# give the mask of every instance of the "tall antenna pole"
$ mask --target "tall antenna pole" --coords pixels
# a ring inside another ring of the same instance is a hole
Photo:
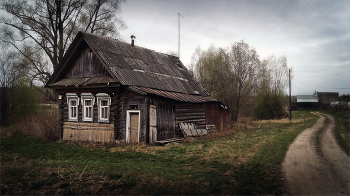
[[[183,19],[184,17],[183,16],[178,13],[178,57],[180,60],[180,15]]]

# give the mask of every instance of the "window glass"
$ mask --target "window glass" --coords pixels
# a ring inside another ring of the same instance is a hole
[[[107,106],[108,105],[108,101],[106,100],[102,100],[101,102],[101,106]]]
[[[84,99],[84,121],[92,121],[92,99]]]
[[[70,99],[70,103],[69,107],[70,111],[70,116],[69,116],[71,120],[75,120],[77,117],[77,101],[76,99],[72,99],[71,101]]]
[[[98,122],[101,122],[108,123],[110,119],[110,113],[111,97],[106,93],[100,93],[96,94],[96,95],[98,107]]]
[[[104,120],[108,119],[108,101],[106,100],[101,100],[101,119],[105,119]]]

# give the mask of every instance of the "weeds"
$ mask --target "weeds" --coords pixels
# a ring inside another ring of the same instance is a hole
[[[283,181],[281,179],[280,166],[289,145],[300,132],[314,123],[317,117],[303,111],[306,122],[298,122],[277,123],[273,121],[262,124],[258,122],[250,122],[243,126],[250,129],[239,129],[244,125],[237,125],[233,130],[229,130],[219,133],[214,137],[186,142],[182,144],[173,144],[166,146],[150,146],[146,144],[100,144],[96,146],[82,143],[75,145],[63,142],[55,143],[18,135],[2,139],[1,144],[1,194],[151,194],[239,194],[282,194]]]
[[[31,114],[24,117],[15,124],[8,128],[4,129],[3,130],[2,137],[8,137],[12,135],[20,134],[38,138],[48,141],[55,141],[59,140],[59,120],[57,112],[40,112],[42,113],[35,114]]]

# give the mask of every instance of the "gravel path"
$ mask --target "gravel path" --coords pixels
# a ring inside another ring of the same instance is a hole
[[[299,195],[349,195],[349,158],[336,142],[334,133],[335,125],[335,121],[333,117],[315,112],[314,114],[319,115],[318,121],[310,128],[306,129],[297,137],[288,150],[282,166],[286,181],[286,194]],[[321,146],[317,146],[315,141],[316,132],[322,128],[326,117],[329,119],[329,123],[323,132],[321,138]]]

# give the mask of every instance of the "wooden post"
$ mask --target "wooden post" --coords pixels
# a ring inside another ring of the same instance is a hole
[[[291,85],[290,72],[290,68],[289,70],[289,119],[290,121],[292,117],[291,116]]]

